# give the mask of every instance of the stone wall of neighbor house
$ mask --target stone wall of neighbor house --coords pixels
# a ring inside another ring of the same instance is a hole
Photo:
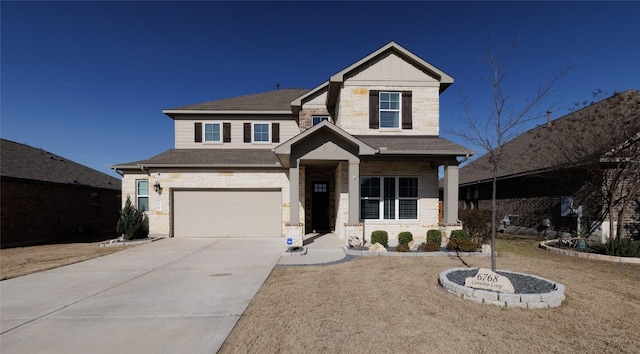
[[[384,230],[388,232],[389,236],[389,245],[394,247],[397,243],[397,237],[400,232],[405,231],[411,231],[415,240],[426,240],[426,232],[431,229],[438,229],[438,215],[439,211],[438,202],[438,175],[437,168],[433,168],[429,162],[404,161],[362,161],[360,167],[360,177],[371,176],[418,177],[418,191],[419,195],[418,206],[418,220],[364,220],[364,236],[366,240],[370,240],[371,233],[376,230]]]
[[[339,107],[339,115],[336,120],[336,125],[353,135],[439,135],[439,87],[387,86],[344,86],[341,92]],[[394,130],[388,129],[369,129],[369,90],[394,91],[412,91],[412,129],[398,129]]]
[[[0,243],[1,247],[8,247],[66,241],[64,242],[85,241],[113,238],[117,236],[115,230],[120,208],[120,190],[98,189],[89,187],[31,181],[3,179],[1,183],[1,230]]]
[[[282,188],[282,218],[283,226],[281,230],[285,230],[285,223],[289,222],[289,186],[288,171],[282,169],[264,170],[230,169],[228,170],[193,170],[179,172],[168,170],[150,170],[148,174],[144,173],[136,174],[126,174],[123,180],[122,202],[124,206],[127,195],[131,195],[131,200],[135,202],[136,198],[135,189],[137,179],[149,179],[149,205],[151,210],[146,212],[149,219],[150,235],[159,236],[169,236],[171,228],[171,208],[170,201],[171,189],[178,188]],[[160,195],[152,189],[157,180],[163,188]],[[301,211],[300,222],[304,222],[304,212]]]

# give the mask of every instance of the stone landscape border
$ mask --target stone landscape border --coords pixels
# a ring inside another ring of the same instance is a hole
[[[471,268],[453,268],[440,273],[439,281],[445,290],[454,295],[461,298],[479,303],[490,304],[502,307],[513,308],[536,309],[554,308],[560,306],[565,297],[565,286],[559,283],[543,278],[529,274],[500,270],[502,272],[521,275],[538,279],[548,282],[554,285],[554,290],[546,293],[530,294],[510,294],[472,288],[457,284],[449,280],[447,276],[451,272],[468,270]]]
[[[465,257],[491,257],[490,252],[465,252],[445,251],[430,252],[422,251],[414,251],[402,252],[392,251],[380,252],[370,251],[367,249],[354,249],[347,246],[342,246],[347,255],[360,256],[403,257],[436,257],[445,256],[458,257],[456,256]]]
[[[640,264],[640,258],[628,257],[624,257],[604,255],[585,252],[573,251],[549,246],[550,243],[555,243],[559,241],[556,239],[541,242],[539,246],[540,248],[559,254],[581,258],[604,261],[623,263],[634,264]]]

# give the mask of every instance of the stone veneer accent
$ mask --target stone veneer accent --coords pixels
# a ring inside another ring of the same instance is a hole
[[[333,122],[333,119],[326,108],[305,108],[299,112],[299,121],[300,131],[302,132],[312,127],[312,116],[316,115],[329,116],[329,120]]]
[[[440,284],[450,293],[458,297],[480,303],[490,304],[502,307],[514,308],[540,309],[559,307],[565,298],[565,286],[547,279],[528,274],[500,270],[503,272],[522,275],[543,280],[554,285],[555,290],[548,293],[532,294],[512,294],[500,293],[486,290],[476,289],[457,284],[451,281],[447,278],[447,274],[451,272],[463,270],[468,270],[468,268],[456,268],[449,269],[440,273],[439,280]]]

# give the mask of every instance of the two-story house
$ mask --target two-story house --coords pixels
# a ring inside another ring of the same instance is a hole
[[[457,217],[458,183],[458,159],[472,155],[472,151],[439,137],[439,95],[453,83],[453,78],[397,44],[391,42],[334,75],[313,90],[285,89],[168,109],[162,111],[175,121],[175,147],[147,160],[120,164],[112,167],[123,175],[123,200],[128,196],[149,216],[150,234],[179,237],[284,237],[289,245],[300,245],[305,234],[316,232],[334,232],[344,239],[355,236],[368,238],[372,231],[380,229],[389,232],[391,245],[400,231],[410,231],[418,238],[424,238],[428,229],[448,229],[460,227]],[[438,166],[444,166],[444,218],[439,223]]]

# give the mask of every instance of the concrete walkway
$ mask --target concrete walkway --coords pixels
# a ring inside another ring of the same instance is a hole
[[[333,264],[353,259],[353,256],[347,256],[344,251],[343,246],[346,242],[338,238],[335,234],[330,233],[328,234],[310,234],[305,236],[303,242],[306,249],[306,254],[302,256],[298,255],[286,255],[282,257],[278,263],[278,266],[295,266],[318,265],[326,265]]]
[[[279,260],[285,248],[282,239],[165,239],[92,260],[0,282],[0,353],[216,353],[254,296]]]

